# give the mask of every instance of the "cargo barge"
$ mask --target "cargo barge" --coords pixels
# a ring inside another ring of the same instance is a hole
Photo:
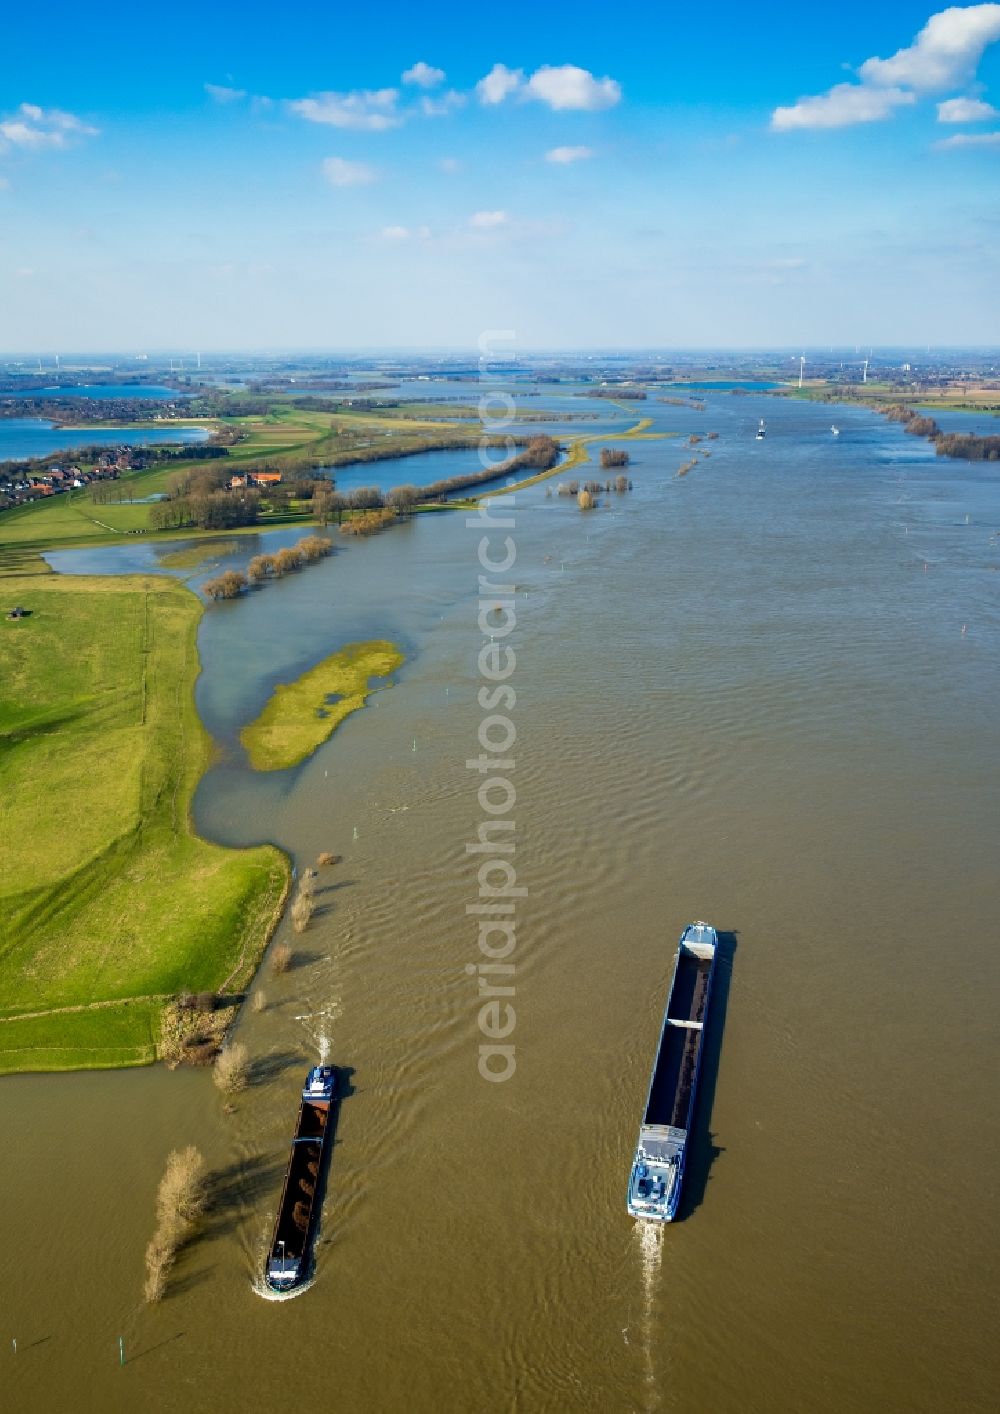
[[[718,946],[716,929],[700,921],[685,928],[680,939],[636,1152],[629,1183],[627,1206],[631,1216],[663,1222],[673,1221],[679,1205],[703,1048],[704,1027],[708,1011]]]
[[[289,1293],[302,1284],[309,1274],[312,1245],[319,1214],[319,1192],[336,1086],[336,1073],[332,1066],[321,1065],[310,1069],[303,1088],[297,1125],[264,1274],[266,1287],[277,1293]]]

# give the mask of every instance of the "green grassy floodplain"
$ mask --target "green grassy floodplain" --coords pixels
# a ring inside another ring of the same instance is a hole
[[[403,664],[404,657],[396,646],[386,641],[374,640],[345,646],[307,671],[292,684],[279,684],[259,717],[240,733],[252,767],[260,771],[282,770],[299,764],[322,744],[348,715],[364,706],[372,689],[372,679],[387,677]],[[329,702],[330,696],[338,696],[337,702]]]
[[[235,851],[201,840],[191,829],[189,810],[193,791],[208,762],[211,746],[196,711],[192,689],[199,669],[195,635],[203,607],[195,595],[170,579],[155,577],[66,577],[49,574],[3,580],[4,611],[17,602],[31,611],[23,621],[0,620],[0,853],[6,862],[0,889],[0,1072],[108,1067],[148,1063],[156,1059],[162,1003],[180,990],[237,991],[249,981],[281,911],[289,879],[288,861],[274,846]]]

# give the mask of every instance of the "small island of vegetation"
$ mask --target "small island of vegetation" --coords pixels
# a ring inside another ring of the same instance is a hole
[[[260,716],[243,730],[241,737],[252,767],[257,770],[281,770],[299,764],[327,739],[347,716],[365,705],[374,679],[387,677],[403,664],[404,655],[390,642],[376,641],[348,644],[304,673],[298,680],[290,684],[279,684]]]

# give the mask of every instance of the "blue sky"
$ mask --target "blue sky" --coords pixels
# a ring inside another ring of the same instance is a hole
[[[1000,3],[943,8],[900,0],[881,8],[846,0],[834,7],[534,5],[454,6],[205,7],[182,2],[170,7],[20,7],[4,21],[6,61],[0,92],[0,347],[7,350],[471,347],[483,329],[513,329],[520,347],[784,346],[855,343],[997,344],[1000,335]]]

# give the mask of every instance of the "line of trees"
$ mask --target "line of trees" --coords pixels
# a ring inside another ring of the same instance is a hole
[[[222,530],[257,524],[260,511],[260,495],[255,489],[247,488],[233,493],[222,489],[199,492],[190,496],[170,497],[155,504],[150,510],[150,524],[154,530],[178,529],[191,526],[201,529]]]
[[[606,447],[601,449],[600,456],[600,466],[604,469],[629,465],[631,459],[627,450]]]
[[[978,436],[971,434],[955,434],[941,434],[936,440],[936,455],[948,456],[973,461],[1000,461],[1000,436]]]
[[[973,461],[1000,461],[1000,436],[979,436],[967,433],[944,433],[936,421],[905,405],[892,405],[881,410],[889,420],[901,423],[907,432],[927,438],[934,442],[937,455]]]
[[[581,484],[578,480],[571,480],[565,483],[560,483],[557,487],[557,494],[564,496],[577,496],[583,491],[595,497],[602,492],[622,494],[632,490],[634,484],[625,474],[619,474],[613,481],[609,479],[604,482],[592,479]]]
[[[889,420],[898,422],[904,426],[904,430],[913,435],[925,437],[933,440],[941,435],[941,429],[934,419],[922,414],[914,408],[906,405],[899,404],[890,406],[884,409],[884,414]]]
[[[616,399],[632,401],[638,401],[647,399],[647,393],[643,390],[631,387],[608,387],[591,389],[587,391],[586,396],[596,398]]]
[[[238,598],[250,585],[260,585],[271,579],[277,579],[318,561],[333,553],[333,542],[324,536],[310,536],[302,538],[293,546],[284,547],[273,553],[266,553],[255,556],[249,561],[246,573],[231,569],[205,581],[202,586],[203,591],[214,600]]]
[[[469,473],[432,483],[423,489],[423,497],[428,500],[439,499],[458,491],[469,489],[524,470],[537,472],[548,470],[556,465],[560,452],[560,444],[550,436],[543,434],[529,439],[524,449],[505,461],[476,473]]]

